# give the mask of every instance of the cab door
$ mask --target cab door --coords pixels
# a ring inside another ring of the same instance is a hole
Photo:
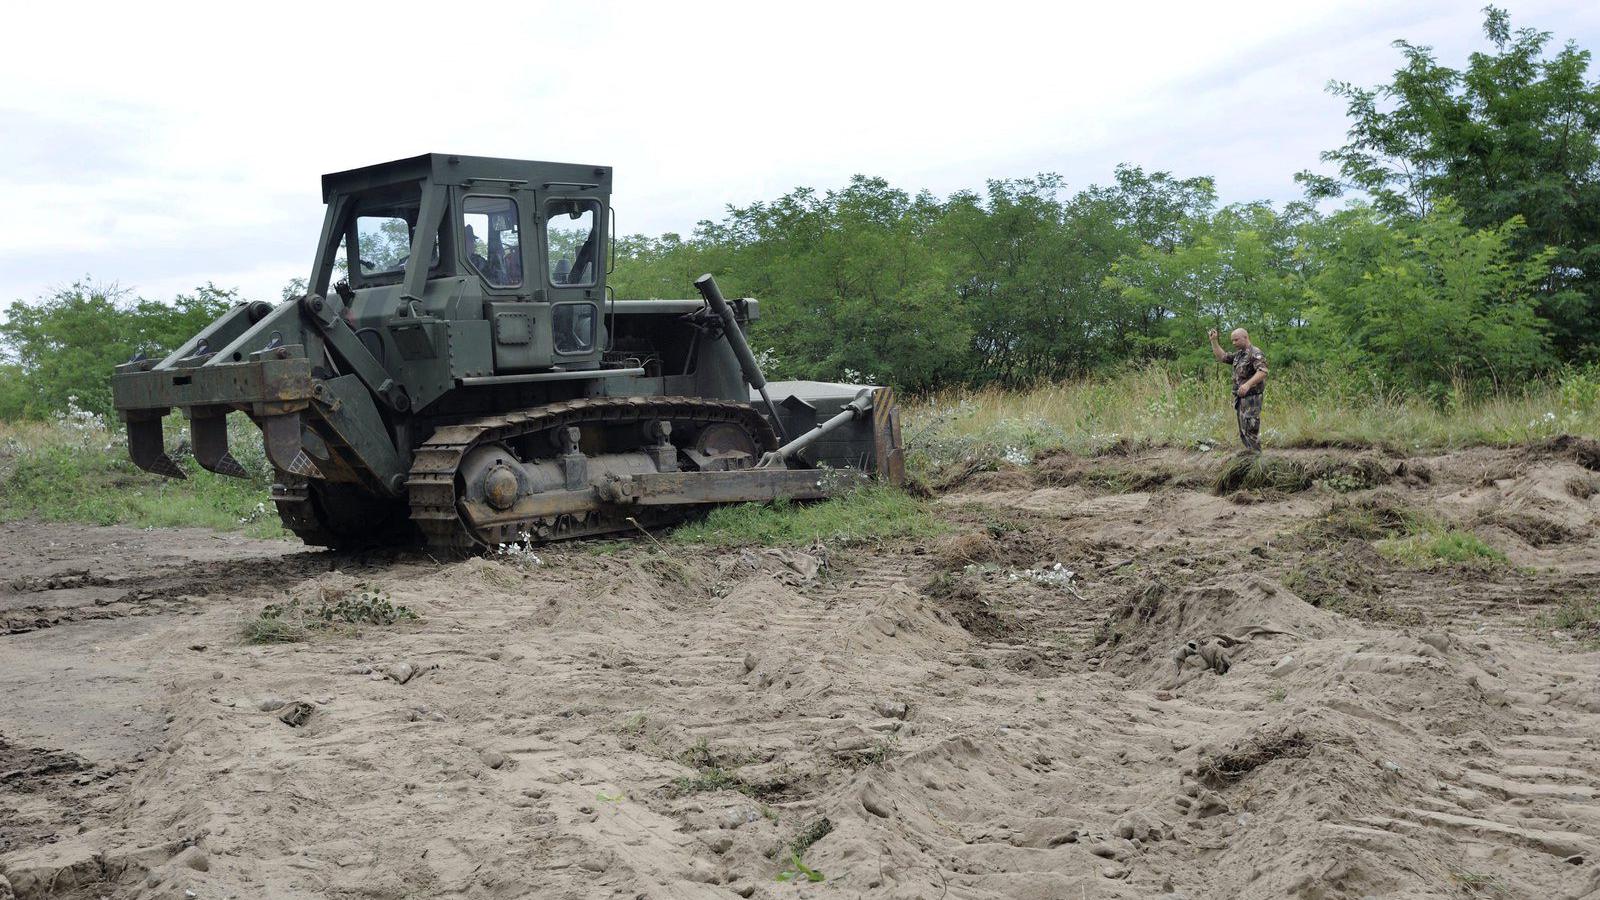
[[[551,339],[555,365],[588,368],[598,363],[603,339],[601,315],[607,254],[604,220],[605,206],[599,197],[555,192],[544,195],[540,204],[544,268],[541,274],[550,303]]]

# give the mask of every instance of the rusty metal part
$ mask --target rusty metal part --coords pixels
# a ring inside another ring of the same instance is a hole
[[[231,477],[245,478],[248,474],[241,464],[229,452],[226,416],[228,411],[226,407],[196,406],[184,411],[190,416],[191,441],[196,461],[204,468],[215,473]]]
[[[164,476],[180,479],[186,478],[185,472],[167,454],[165,450],[162,419],[167,409],[129,411],[123,413],[127,423],[130,458],[140,469]]]

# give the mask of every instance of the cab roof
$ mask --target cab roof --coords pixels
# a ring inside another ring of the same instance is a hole
[[[610,193],[611,168],[604,166],[432,153],[327,174],[322,176],[322,197],[324,204],[336,193],[353,193],[403,182],[425,180],[435,184],[467,186],[475,182],[513,184],[540,189],[558,187],[569,190],[591,190],[605,195]]]

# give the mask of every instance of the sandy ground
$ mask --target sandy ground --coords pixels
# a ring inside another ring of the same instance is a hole
[[[1600,655],[1542,619],[1564,598],[1594,596],[1600,577],[1600,476],[1565,452],[1476,451],[1423,459],[1369,458],[1387,485],[1342,495],[1322,487],[1285,497],[1217,498],[1187,479],[1215,463],[1208,455],[1166,451],[1081,461],[1064,458],[968,479],[936,501],[950,533],[881,547],[687,551],[641,542],[545,548],[538,566],[498,558],[441,563],[421,555],[340,556],[223,534],[13,523],[0,529],[0,898],[126,898],[916,897],[1600,897]],[[1381,516],[1420,510],[1469,526],[1509,554],[1512,564],[1484,569],[1401,569],[1337,523],[1352,503]],[[420,613],[422,620],[278,645],[244,645],[239,629],[266,604],[375,591]],[[1299,595],[1353,598],[1353,618]],[[1225,673],[1180,652],[1193,639]],[[293,727],[281,715],[298,702],[310,717]],[[1089,474],[1116,470],[1117,490]]]

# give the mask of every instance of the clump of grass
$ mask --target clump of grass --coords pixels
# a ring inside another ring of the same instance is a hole
[[[297,642],[307,640],[311,633],[303,619],[284,615],[281,609],[270,605],[256,617],[246,621],[241,631],[241,638],[245,644],[259,645]]]
[[[716,752],[704,737],[687,748],[676,754],[676,761],[695,770],[694,774],[675,778],[667,789],[672,796],[680,797],[698,793],[731,790],[754,797],[758,792],[738,776],[735,770],[744,760],[738,757]]]
[[[1166,484],[1174,479],[1174,473],[1163,467],[1145,468],[1127,467],[1110,467],[1085,471],[1080,479],[1083,484],[1112,493],[1128,493],[1149,491]]]
[[[1305,490],[1311,486],[1313,478],[1306,467],[1297,461],[1269,454],[1241,453],[1228,460],[1214,480],[1213,491],[1220,496],[1243,490],[1271,493],[1292,493]]]
[[[1236,783],[1256,769],[1277,759],[1298,759],[1308,757],[1314,746],[1314,740],[1299,731],[1285,731],[1280,733],[1256,735],[1236,745],[1228,751],[1216,754],[1201,761],[1195,777],[1210,787],[1219,788]]]
[[[1462,871],[1453,871],[1452,876],[1462,889],[1472,896],[1482,896],[1499,898],[1512,896],[1506,884],[1496,876]]]
[[[1393,476],[1378,460],[1366,456],[1353,459],[1327,458],[1318,461],[1310,467],[1314,480],[1339,493],[1349,493],[1368,489],[1387,483]]]
[[[417,614],[407,606],[395,603],[381,592],[360,585],[350,590],[329,591],[325,588],[314,602],[303,602],[297,597],[283,603],[266,605],[257,616],[244,624],[241,636],[246,644],[286,643],[306,640],[315,632],[333,632],[350,630],[360,626],[388,626],[419,619]]]
[[[949,527],[929,513],[926,503],[888,485],[868,485],[834,498],[810,503],[799,503],[781,499],[768,504],[751,503],[720,507],[709,512],[703,519],[682,526],[671,533],[671,542],[728,546],[807,546],[819,541],[843,545],[941,534]]]
[[[1326,513],[1287,540],[1290,546],[1315,550],[1342,544],[1351,540],[1372,541],[1416,532],[1434,524],[1432,519],[1411,508],[1400,496],[1388,491],[1381,491],[1358,499],[1340,499],[1331,504]]]
[[[1545,616],[1544,622],[1547,626],[1572,632],[1580,638],[1588,640],[1600,640],[1600,595],[1592,597],[1568,597],[1552,612]]]
[[[1487,567],[1505,563],[1507,559],[1505,554],[1486,543],[1474,533],[1453,528],[1434,526],[1407,536],[1379,541],[1375,546],[1379,553],[1400,564],[1415,568],[1431,568],[1442,564]]]
[[[804,856],[809,849],[833,830],[833,823],[825,815],[815,820],[799,832],[789,845],[789,855],[787,866],[776,875],[776,880],[783,882],[797,881],[802,879],[809,882],[820,882],[825,880],[824,874],[804,863]]]
[[[681,797],[697,793],[732,790],[749,795],[754,794],[753,790],[735,775],[719,767],[712,767],[698,772],[690,776],[681,776],[672,780],[671,793],[675,796]]]

